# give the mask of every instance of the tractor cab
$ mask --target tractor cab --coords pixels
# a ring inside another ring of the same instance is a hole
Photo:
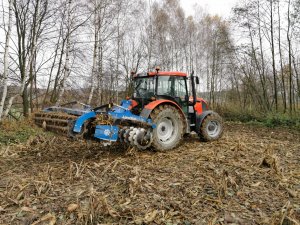
[[[135,75],[134,78],[134,88],[133,99],[137,101],[141,108],[153,101],[158,100],[163,100],[163,99],[172,101],[176,103],[187,115],[188,111],[188,106],[189,98],[187,84],[187,74],[179,72],[150,72],[150,73]]]

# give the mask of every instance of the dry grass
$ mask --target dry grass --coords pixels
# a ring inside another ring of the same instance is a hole
[[[34,225],[49,224],[300,224],[300,134],[290,130],[260,128],[237,124],[227,124],[224,137],[220,141],[209,143],[201,143],[196,138],[190,137],[177,149],[164,153],[157,153],[149,151],[141,152],[121,146],[102,147],[97,143],[81,141],[73,141],[60,137],[47,137],[39,135],[29,140],[27,144],[2,147],[0,151],[0,224],[30,224]]]

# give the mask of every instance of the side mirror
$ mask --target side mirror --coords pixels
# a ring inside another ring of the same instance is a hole
[[[200,84],[198,76],[196,76],[196,83],[198,86],[199,82]]]

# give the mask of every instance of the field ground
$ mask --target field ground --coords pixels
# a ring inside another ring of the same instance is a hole
[[[62,137],[43,134],[35,135],[24,144],[2,145],[0,152],[0,224],[30,224],[35,225],[50,224],[208,224],[299,224],[300,218],[300,132],[279,128],[273,129],[228,122],[223,138],[217,142],[203,143],[195,137],[188,137],[179,148],[165,153],[149,151],[142,152],[120,146],[101,147],[98,143],[81,141],[72,141]]]

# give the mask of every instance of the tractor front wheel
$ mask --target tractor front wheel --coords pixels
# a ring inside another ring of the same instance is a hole
[[[163,105],[153,110],[151,114],[151,118],[156,127],[153,131],[153,140],[152,144],[156,150],[160,150],[163,151],[172,149],[178,146],[182,138],[183,134],[184,121],[178,110],[174,107],[169,105]]]
[[[221,137],[223,133],[223,126],[222,119],[217,113],[213,113],[204,118],[201,125],[200,130],[199,136],[202,141],[213,141],[218,139],[221,138]]]

